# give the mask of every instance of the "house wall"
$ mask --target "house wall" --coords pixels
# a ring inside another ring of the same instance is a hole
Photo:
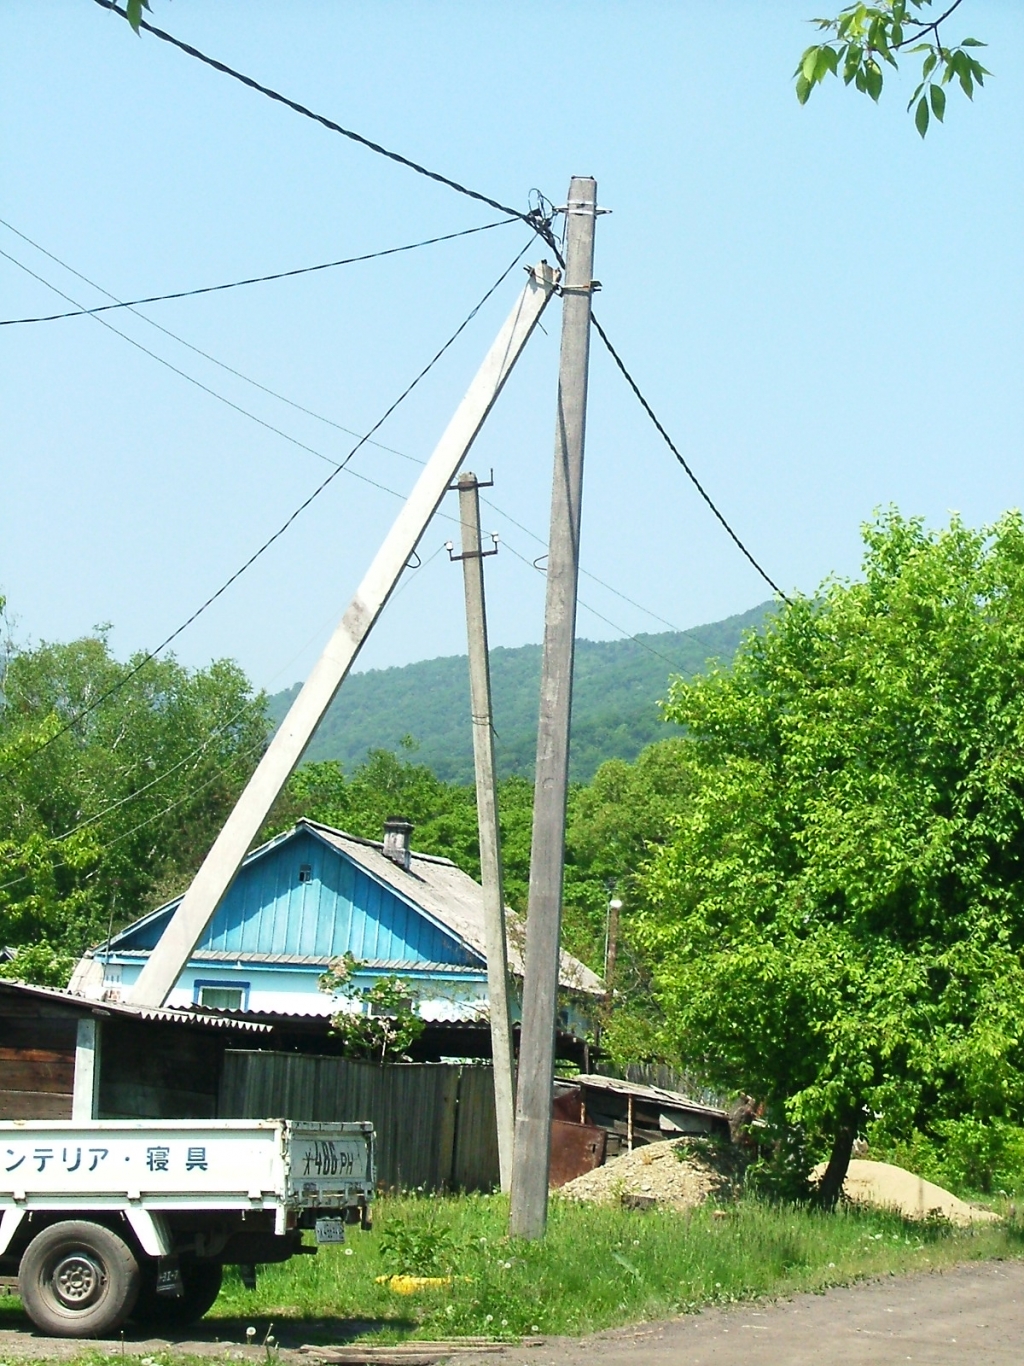
[[[192,1006],[197,1000],[197,985],[204,982],[243,987],[243,1009],[255,1012],[330,1016],[339,1006],[318,985],[327,962],[304,965],[289,965],[193,959],[182,974],[166,1003],[172,1007]],[[427,1020],[455,1020],[476,1019],[486,1012],[488,1000],[486,974],[483,970],[459,970],[440,965],[429,970],[402,965],[394,971],[411,985],[420,1015]],[[113,993],[107,999],[125,999],[141,971],[142,960],[115,956],[104,967],[104,991]],[[369,987],[386,972],[361,971],[356,976],[356,986]]]
[[[478,961],[452,936],[324,842],[308,833],[300,833],[243,867],[196,947],[202,952],[302,956],[324,963],[348,951],[361,960],[441,963],[470,966]],[[179,902],[175,902],[133,931],[125,947],[152,950]]]

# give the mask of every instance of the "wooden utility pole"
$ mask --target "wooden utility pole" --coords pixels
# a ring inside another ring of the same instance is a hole
[[[579,545],[596,207],[596,182],[590,178],[573,177],[566,206],[567,224],[562,329],[535,785],[522,1018],[511,1201],[510,1233],[515,1237],[538,1238],[544,1234],[547,1210],[555,1036],[560,952],[560,932]]]
[[[132,1004],[162,1007],[233,881],[244,858],[398,582],[406,564],[497,399],[557,284],[555,272],[543,262],[530,270],[525,287],[382,544],[335,631],[274,736],[132,988],[129,999]]]
[[[604,978],[607,1002],[611,1006],[614,993],[614,979],[618,945],[620,913],[624,904],[618,897],[613,897],[608,902],[604,971]]]
[[[482,558],[497,551],[481,549],[479,488],[483,486],[471,472],[464,472],[458,479],[462,544],[461,558],[464,576],[479,839],[484,908],[489,1007],[501,1190],[507,1194],[511,1186],[514,1127],[514,1065],[509,1001],[507,945],[493,734],[491,690]]]

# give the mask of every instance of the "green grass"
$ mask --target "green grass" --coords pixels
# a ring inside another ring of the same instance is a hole
[[[511,1243],[506,1237],[507,1202],[499,1196],[405,1197],[378,1200],[373,1233],[352,1232],[347,1246],[322,1248],[316,1256],[260,1269],[257,1291],[246,1291],[233,1269],[205,1327],[226,1342],[244,1342],[246,1325],[254,1326],[258,1344],[270,1329],[284,1346],[371,1336],[381,1341],[478,1335],[510,1338],[537,1333],[581,1335],[614,1325],[670,1316],[706,1305],[824,1289],[870,1277],[940,1268],[968,1260],[1012,1257],[1024,1253],[1024,1229],[1013,1214],[1003,1225],[967,1230],[909,1224],[889,1214],[843,1209],[831,1215],[744,1198],[717,1211],[709,1206],[687,1215],[667,1211],[637,1212],[553,1202],[547,1238],[535,1244]],[[402,1296],[375,1282],[377,1276],[396,1271],[433,1272],[445,1268],[455,1277],[450,1287]],[[13,1297],[0,1302],[0,1326],[15,1326],[21,1311]],[[420,1265],[395,1264],[412,1256]]]
[[[213,1314],[263,1326],[272,1319],[280,1328],[297,1319],[338,1331],[343,1320],[358,1320],[387,1337],[517,1336],[535,1333],[579,1335],[620,1324],[692,1311],[704,1305],[825,1288],[872,1276],[937,1268],[966,1260],[1014,1256],[1024,1251],[1024,1233],[1012,1219],[1007,1225],[959,1231],[946,1227],[912,1225],[888,1214],[843,1210],[831,1215],[743,1199],[716,1212],[708,1206],[687,1216],[665,1210],[642,1213],[553,1202],[547,1237],[534,1244],[512,1243],[506,1237],[507,1202],[499,1196],[436,1199],[405,1197],[379,1200],[372,1234],[354,1233],[346,1248],[322,1249],[318,1256],[261,1271],[258,1289],[250,1293],[232,1273]],[[374,1282],[377,1275],[398,1270],[431,1274],[443,1268],[429,1264],[431,1242],[454,1279],[450,1287],[402,1296]],[[400,1266],[380,1254],[394,1239],[387,1230],[398,1221],[414,1230],[410,1243],[427,1249],[421,1266]]]

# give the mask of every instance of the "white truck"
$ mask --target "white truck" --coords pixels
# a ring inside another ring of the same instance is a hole
[[[281,1120],[51,1121],[0,1122],[0,1276],[15,1277],[25,1311],[38,1329],[54,1336],[107,1337],[127,1320],[172,1330],[201,1318],[217,1298],[224,1264],[237,1264],[247,1284],[255,1284],[255,1267],[317,1250],[303,1244],[303,1230],[314,1230],[317,1243],[344,1241],[345,1224],[369,1225],[374,1183],[374,1134],[370,1123],[319,1123]]]

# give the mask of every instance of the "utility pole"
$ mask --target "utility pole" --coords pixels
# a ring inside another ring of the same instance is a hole
[[[614,979],[618,945],[620,913],[624,904],[618,897],[612,897],[608,903],[604,969],[604,976],[607,1004],[611,1006],[614,993]]]
[[[493,736],[491,690],[484,587],[483,558],[497,553],[497,535],[493,550],[483,551],[480,530],[479,488],[491,485],[479,482],[472,472],[464,472],[458,481],[462,543],[462,555],[454,555],[452,544],[448,543],[450,558],[462,561],[465,593],[478,822],[487,960],[489,1008],[501,1190],[507,1194],[511,1186],[514,1127],[514,1066],[509,1002],[507,944]]]
[[[547,1211],[555,1034],[559,977],[561,913],[581,503],[596,212],[596,181],[574,176],[569,188],[561,344],[534,803],[510,1223],[511,1236],[535,1239],[544,1235]]]
[[[230,886],[272,806],[297,763],[396,586],[409,559],[497,399],[556,286],[557,274],[544,262],[529,270],[527,283],[372,562],[335,631],[269,745],[135,983],[129,998],[131,1004],[162,1007]]]

